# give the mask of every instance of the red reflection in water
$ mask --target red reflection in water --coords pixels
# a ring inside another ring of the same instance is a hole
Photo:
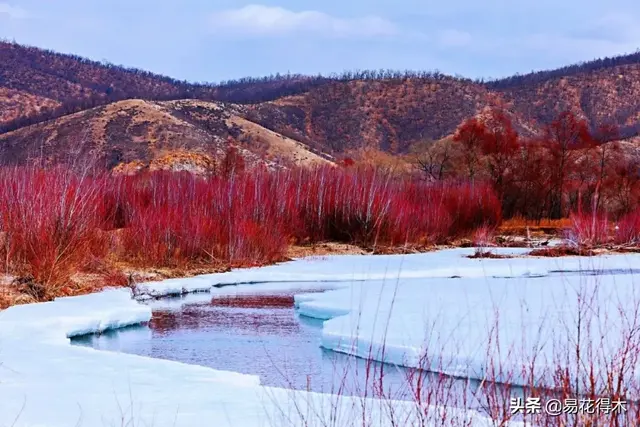
[[[150,326],[155,332],[166,333],[178,330],[193,330],[212,329],[227,330],[233,334],[243,333],[278,334],[298,332],[300,326],[293,313],[285,311],[281,314],[275,314],[271,311],[262,312],[262,310],[248,312],[242,309],[234,308],[230,310],[225,307],[203,307],[194,306],[184,307],[180,312],[162,311],[155,311]]]
[[[217,329],[233,333],[258,334],[265,335],[270,334],[279,335],[299,332],[300,326],[293,311],[294,303],[294,295],[303,292],[320,292],[324,289],[315,290],[291,290],[286,293],[270,294],[254,294],[213,297],[210,303],[205,305],[185,305],[180,311],[166,311],[156,310],[149,325],[155,332],[164,333],[180,330]]]
[[[294,306],[294,298],[293,293],[289,295],[240,295],[232,296],[214,297],[211,302],[211,306],[235,307],[242,308],[263,308],[267,307],[278,308],[288,308]]]

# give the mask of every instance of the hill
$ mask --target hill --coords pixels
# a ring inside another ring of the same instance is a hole
[[[340,152],[366,147],[394,153],[405,153],[413,143],[426,139],[439,139],[452,133],[462,121],[481,112],[483,108],[497,103],[490,92],[480,85],[446,78],[435,80],[412,79],[398,80],[333,82],[298,96],[281,98],[275,101],[254,106],[249,117],[265,126],[306,141],[330,152]]]
[[[0,42],[0,132],[7,132],[17,128],[119,100],[140,98],[152,100],[197,99],[244,103],[259,102],[276,99],[281,96],[301,93],[330,79],[322,77],[311,77],[295,75],[275,76],[260,78],[247,78],[219,84],[193,84],[142,70],[92,60],[74,55],[70,55],[4,41]]]
[[[330,163],[327,157],[312,152],[305,145],[267,129],[242,117],[244,107],[234,105],[193,100],[163,101],[125,100],[67,115],[54,120],[30,126],[0,135],[0,157],[4,164],[62,163],[87,164],[128,172],[143,168],[176,170],[183,169],[204,172],[214,169],[231,146],[236,147],[247,163],[269,166],[321,164]]]
[[[255,107],[260,112],[255,119],[264,125],[284,133],[294,131],[295,138],[314,140],[331,152],[369,146],[396,153],[404,153],[413,144],[426,139],[436,140],[451,135],[463,120],[481,114],[487,107],[502,106],[509,112],[517,130],[526,137],[538,134],[562,112],[568,110],[587,120],[593,128],[604,123],[615,123],[620,127],[622,138],[637,136],[640,125],[640,54],[633,54],[608,62],[597,62],[601,68],[589,63],[577,68],[567,67],[566,75],[556,72],[541,72],[508,80],[485,83],[440,76],[433,78],[412,78],[332,82],[310,90],[302,95],[287,97]],[[267,109],[276,107],[281,114],[266,113]]]
[[[181,97],[187,93],[190,86],[169,78],[138,70],[123,68],[88,60],[78,56],[58,54],[53,52],[6,42],[0,42],[0,86],[6,92],[0,96],[0,105],[4,113],[1,121],[5,123],[16,118],[31,115],[45,108],[65,106],[70,109],[79,104],[126,97],[142,96],[151,98],[168,97]],[[25,99],[22,110],[7,114],[6,108],[12,99]]]
[[[364,148],[373,148],[392,153],[405,153],[418,142],[440,139],[452,134],[462,121],[497,105],[506,107],[518,131],[526,136],[537,135],[560,111],[569,110],[586,119],[593,128],[606,121],[619,124],[624,138],[637,135],[640,125],[640,53],[598,60],[551,70],[487,82],[447,76],[436,72],[367,71],[324,77],[279,75],[262,78],[248,78],[216,84],[192,84],[147,72],[2,41],[0,45],[0,129],[3,157],[13,163],[34,157],[33,149],[44,141],[66,151],[78,141],[82,120],[95,120],[95,115],[111,117],[109,129],[95,144],[115,144],[117,149],[101,151],[105,164],[113,165],[122,150],[125,162],[139,156],[144,163],[154,156],[142,155],[138,142],[148,136],[140,136],[140,125],[121,126],[124,117],[130,115],[130,105],[123,100],[144,99],[146,108],[163,110],[169,116],[190,124],[182,129],[171,120],[152,123],[163,114],[148,114],[146,128],[155,129],[148,138],[175,138],[183,141],[162,142],[160,146],[205,150],[205,140],[226,141],[232,128],[218,125],[219,120],[199,122],[197,111],[196,99],[218,106],[235,117],[234,121],[248,134],[287,136],[286,141],[321,153],[336,154]],[[178,105],[192,105],[185,113]],[[187,98],[186,103],[167,103]],[[64,155],[56,152],[53,159]]]

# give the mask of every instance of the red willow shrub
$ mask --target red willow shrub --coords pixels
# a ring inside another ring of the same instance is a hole
[[[294,215],[293,222],[297,224],[293,233],[295,237],[303,241],[335,241],[368,245],[375,243],[387,229],[392,205],[397,190],[393,185],[390,176],[371,169],[360,171],[337,170],[328,167],[309,172],[303,171],[284,177],[288,188],[287,207],[288,213]]]
[[[156,173],[134,178],[120,194],[126,194],[121,206],[111,210],[127,213],[122,239],[125,255],[148,265],[175,265],[187,261],[216,261],[238,265],[272,262],[282,258],[290,238],[300,242],[338,241],[368,246],[413,243],[438,243],[469,232],[486,223],[496,226],[500,219],[499,202],[489,187],[478,185],[459,184],[435,185],[403,179],[396,179],[372,169],[364,171],[345,171],[331,168],[272,173],[262,172],[235,176],[230,179],[218,177],[203,178],[185,174]]]
[[[603,245],[610,241],[610,224],[608,218],[604,215],[596,213],[585,213],[580,210],[576,213],[571,213],[570,218],[571,226],[567,233],[567,237],[569,241],[578,246],[587,247]]]
[[[497,225],[501,219],[499,200],[490,186],[480,184],[458,183],[429,183],[408,178],[397,178],[388,173],[369,169],[360,171],[338,170],[331,168],[323,168],[312,171],[286,172],[283,179],[287,182],[286,212],[294,217],[286,222],[295,228],[288,230],[301,241],[336,241],[359,244],[364,246],[439,243],[464,235],[485,224]]]
[[[275,214],[277,200],[268,188],[268,179],[260,179],[260,175],[244,175],[227,179],[218,177],[206,179],[184,173],[178,174],[162,172],[133,178],[126,183],[127,191],[118,210],[125,212],[127,217],[122,235],[122,244],[127,257],[148,265],[178,265],[188,261],[229,263],[233,265],[271,262],[282,258],[286,243],[285,236]]]
[[[311,170],[303,169],[276,172],[254,171],[203,177],[186,173],[156,172],[131,176],[85,176],[63,170],[5,169],[0,171],[0,224],[3,242],[1,252],[7,270],[23,275],[31,275],[38,284],[61,286],[74,273],[107,256],[110,247],[107,235],[116,241],[114,256],[139,265],[152,266],[181,266],[206,263],[237,266],[262,264],[283,260],[289,242],[339,241],[364,246],[442,243],[471,233],[480,226],[496,226],[501,220],[499,200],[490,186],[478,183],[430,183],[372,169],[326,167]]]
[[[634,211],[625,215],[617,222],[614,237],[614,241],[619,244],[632,245],[636,245],[640,244],[640,208]]]
[[[100,231],[101,219],[101,199],[104,181],[75,174],[60,168],[46,171],[26,168],[6,168],[0,170],[0,228],[3,235],[0,250],[5,270],[17,273],[24,277],[32,278],[29,291],[38,299],[48,299],[57,294],[72,274],[87,265],[95,258],[103,258],[106,254],[106,239]]]

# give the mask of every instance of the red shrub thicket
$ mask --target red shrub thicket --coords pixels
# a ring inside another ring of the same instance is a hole
[[[491,189],[484,185],[454,184],[432,185],[407,179],[397,179],[374,170],[352,171],[322,168],[314,170],[248,173],[228,178],[214,177],[206,179],[189,175],[154,174],[145,177],[123,178],[119,185],[128,186],[118,211],[128,212],[122,243],[126,253],[151,264],[170,264],[186,260],[217,261],[234,264],[247,264],[271,262],[281,258],[290,239],[300,242],[337,241],[368,246],[413,243],[436,243],[470,232],[484,223],[497,224],[500,220],[499,202]]]
[[[432,244],[471,234],[476,228],[487,225],[494,228],[501,220],[500,202],[491,187],[482,183],[454,182],[432,183],[371,169],[325,167],[311,170],[303,169],[276,172],[229,170],[215,176],[200,177],[186,173],[157,172],[132,176],[81,175],[60,169],[42,170],[21,168],[0,170],[0,253],[5,271],[32,277],[34,282],[52,289],[64,285],[73,273],[97,266],[108,256],[146,266],[181,266],[197,263],[232,265],[254,265],[282,260],[290,241],[305,242],[336,241],[371,247],[378,245]]]
[[[622,217],[616,224],[614,238],[616,243],[621,244],[636,245],[640,244],[640,208]]]
[[[634,212],[640,204],[640,162],[630,153],[625,153],[622,146],[615,140],[620,136],[617,127],[603,122],[593,130],[586,121],[569,111],[562,112],[548,126],[542,136],[526,140],[518,135],[513,126],[509,115],[503,109],[494,109],[484,114],[467,120],[459,128],[453,138],[455,153],[446,165],[448,179],[462,177],[472,181],[479,180],[490,183],[500,199],[503,214],[506,218],[521,217],[533,220],[571,218],[570,238],[583,245],[598,245],[612,240],[621,243],[637,243],[640,235],[640,222]],[[433,180],[435,175],[427,173],[427,179]],[[618,220],[617,228],[609,227]]]
[[[102,198],[105,181],[99,177],[90,178],[60,169],[44,170],[17,168],[0,170],[0,230],[2,234],[0,252],[5,270],[14,271],[22,276],[32,278],[30,291],[39,299],[45,299],[57,293],[71,274],[79,270],[96,258],[103,258],[106,254],[106,239],[100,231],[101,221],[104,216]]]
[[[610,223],[606,216],[595,213],[586,214],[580,211],[576,213],[571,213],[570,218],[571,226],[567,234],[567,239],[572,243],[579,246],[596,246],[608,243],[611,239],[611,231]]]
[[[269,262],[281,258],[286,242],[276,210],[276,201],[266,181],[252,175],[233,176],[229,179],[217,177],[205,179],[186,174],[173,174],[164,172],[145,176],[120,178],[116,185],[125,188],[116,211],[125,212],[126,219],[121,236],[124,256],[148,265],[174,265],[190,261],[206,261],[236,264]]]

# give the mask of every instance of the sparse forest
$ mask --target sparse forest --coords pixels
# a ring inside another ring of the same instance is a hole
[[[481,119],[473,118],[466,120],[450,140],[418,146],[412,155],[416,167],[428,181],[464,180],[485,182],[491,185],[501,203],[503,216],[507,218],[520,217],[536,220],[586,216],[604,223],[608,220],[618,220],[637,235],[636,212],[640,203],[640,163],[636,155],[631,154],[618,142],[619,130],[615,124],[603,123],[593,132],[585,120],[568,111],[562,112],[551,122],[545,126],[544,133],[536,137],[524,137],[515,130],[511,120],[504,110],[495,109]]]

